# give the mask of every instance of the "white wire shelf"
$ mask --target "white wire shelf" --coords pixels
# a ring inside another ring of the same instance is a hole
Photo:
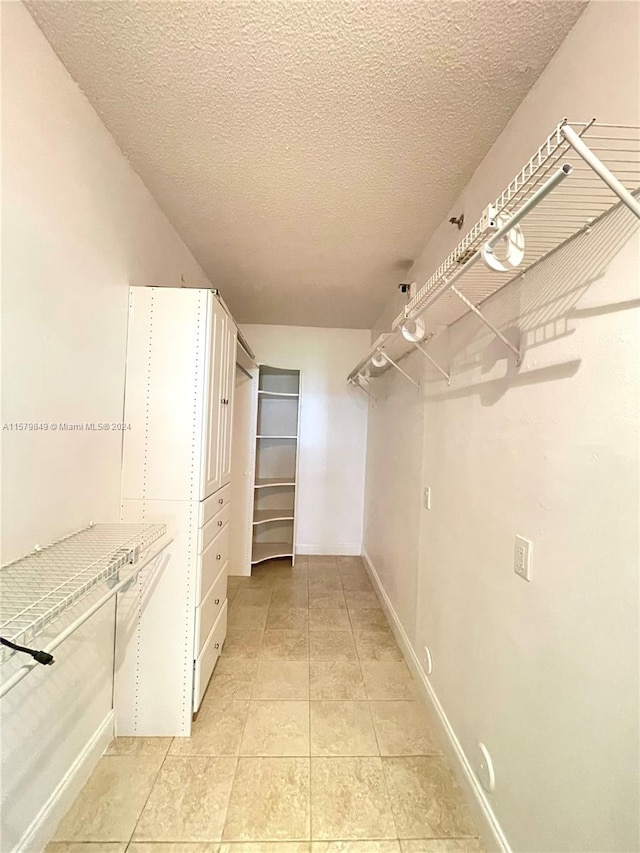
[[[118,574],[123,567],[135,564],[146,549],[166,533],[166,524],[94,524],[0,568],[0,635],[16,644],[27,646],[54,621],[103,583],[118,580]],[[1,661],[5,660],[15,653],[3,647]]]
[[[408,303],[392,324],[392,332],[381,336],[349,375],[349,381],[359,384],[362,377],[374,377],[390,367],[415,344],[401,337],[402,325],[420,319],[424,324],[423,346],[440,329],[451,325],[470,310],[489,326],[478,307],[485,300],[593,224],[616,206],[624,204],[640,218],[640,206],[637,201],[640,185],[640,127],[604,124],[592,120],[587,122],[562,121],[495,201],[486,208],[481,218]],[[499,251],[504,248],[496,235],[498,231],[508,239],[519,231],[524,255],[516,264],[497,264],[500,269],[484,261],[490,246],[489,259],[501,260]],[[370,363],[376,352],[390,353],[390,359],[377,368]],[[490,327],[494,333],[510,346],[497,329]],[[519,359],[520,352],[511,346]]]
[[[464,274],[460,288],[471,302],[477,305],[555,250],[618,204],[620,199],[573,147],[563,134],[563,127],[568,126],[576,132],[608,169],[614,173],[629,192],[636,193],[640,185],[640,128],[634,127],[599,125],[595,122],[561,122],[521,171],[494,202],[495,219],[513,216],[563,164],[568,164],[572,170],[568,177],[537,204],[520,224],[524,235],[524,260],[516,269],[499,272],[477,263]],[[433,306],[426,317],[430,327],[450,325],[469,309],[453,293],[447,293],[448,280],[469,259],[492,234],[489,217],[486,212],[394,321],[393,329],[399,328],[404,321],[419,316],[429,305]]]

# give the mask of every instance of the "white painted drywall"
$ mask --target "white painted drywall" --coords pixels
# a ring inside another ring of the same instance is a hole
[[[435,663],[430,683],[470,762],[477,768],[476,743],[483,740],[493,757],[497,783],[489,801],[514,851],[629,851],[639,849],[638,565],[640,406],[640,248],[636,224],[626,211],[573,243],[490,301],[486,310],[499,325],[520,327],[525,341],[525,359],[519,370],[475,318],[462,318],[431,350],[454,371],[450,389],[417,353],[403,363],[408,371],[424,379],[422,398],[393,370],[375,383],[378,402],[370,409],[364,544],[420,660],[428,643]],[[591,4],[475,174],[451,215],[464,211],[470,224],[562,117],[640,124],[639,5],[613,2]],[[453,246],[460,234],[445,221],[418,261],[411,277],[422,283]],[[529,585],[512,572],[515,533],[534,541],[533,580]],[[432,486],[432,511],[421,510],[422,486]],[[396,302],[378,324],[384,329],[399,310]]]
[[[361,550],[367,418],[366,396],[345,384],[345,377],[369,344],[369,333],[362,330],[324,329],[305,327],[246,325],[241,327],[259,363],[302,370],[302,377],[297,508],[297,552],[304,554],[359,554]]]
[[[117,422],[122,420],[128,284],[179,284],[182,273],[189,284],[208,287],[208,281],[20,2],[2,3],[3,130],[2,135],[2,241],[3,423]],[[13,850],[53,791],[111,711],[113,612],[111,607],[78,634],[87,642],[82,654],[78,640],[61,645],[56,656],[67,661],[25,681],[3,706],[2,739],[2,852]],[[121,436],[118,432],[66,432],[3,430],[2,560],[7,561],[94,521],[119,519]]]

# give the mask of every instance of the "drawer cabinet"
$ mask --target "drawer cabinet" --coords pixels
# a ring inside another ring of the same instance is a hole
[[[227,605],[226,600],[195,662],[194,669],[194,683],[193,710],[197,712],[211,676],[220,655],[226,634],[227,618]]]
[[[162,697],[154,695],[155,681],[141,662],[135,685],[145,681],[148,696],[154,696],[154,713],[164,734],[189,735],[192,711],[197,709],[224,642],[226,627],[226,585],[231,507],[230,456],[236,352],[236,327],[217,292],[206,289],[159,287],[132,287],[130,291],[125,406],[125,420],[135,426],[123,436],[122,520],[152,519],[167,520],[174,539],[169,560],[158,577],[154,594],[157,610],[138,646],[144,651],[162,637],[173,649],[164,662]],[[130,733],[143,734],[134,722]],[[185,697],[192,695],[191,708]]]
[[[200,504],[199,523],[199,527],[204,527],[210,520],[230,503],[231,495],[231,485],[228,484],[204,500]]]
[[[196,634],[195,657],[199,655],[214,623],[226,601],[227,587],[227,574],[225,565],[218,577],[212,585],[196,609]]]
[[[203,553],[213,540],[222,530],[228,523],[230,515],[231,507],[228,503],[223,509],[212,518],[200,529],[199,536],[199,553]]]
[[[198,558],[198,579],[197,583],[198,593],[198,604],[206,596],[212,584],[216,579],[222,569],[227,567],[229,550],[229,525],[225,525],[218,535],[213,539]]]

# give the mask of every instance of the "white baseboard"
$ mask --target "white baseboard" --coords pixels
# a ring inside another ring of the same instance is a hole
[[[423,699],[433,712],[431,715],[439,727],[439,740],[445,754],[449,760],[453,772],[465,795],[485,847],[493,853],[511,853],[511,848],[481,785],[477,778],[456,734],[423,669],[408,637],[383,586],[376,570],[364,547],[362,555],[365,565],[377,592],[408,666],[419,688]]]
[[[63,778],[14,849],[12,853],[38,853],[44,849],[53,836],[58,825],[82,789],[114,735],[115,715],[112,709]]]
[[[296,547],[296,553],[302,555],[329,555],[352,556],[360,556],[362,547],[360,542],[356,543],[322,544],[298,544]]]

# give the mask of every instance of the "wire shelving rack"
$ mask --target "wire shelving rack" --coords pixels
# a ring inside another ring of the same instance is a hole
[[[348,381],[366,390],[365,382],[391,367],[398,368],[397,360],[416,346],[433,362],[424,347],[439,330],[452,324],[470,310],[520,359],[520,350],[490,323],[480,309],[484,301],[604,216],[616,206],[624,204],[640,219],[640,127],[599,123],[594,119],[586,122],[562,120],[501,194],[484,211],[480,219],[408,303],[392,324],[392,331],[379,337],[369,352],[349,374]],[[404,339],[403,328],[420,321],[423,334],[418,340]],[[436,364],[437,369],[449,379],[447,372]],[[509,254],[516,262],[509,262]]]
[[[10,563],[0,568],[0,635],[16,644],[27,646],[54,621],[104,583],[117,583],[120,579],[120,571],[126,567],[133,568],[149,547],[166,533],[166,524],[127,524],[115,523],[92,525]],[[3,646],[1,662],[5,661],[15,653]]]

